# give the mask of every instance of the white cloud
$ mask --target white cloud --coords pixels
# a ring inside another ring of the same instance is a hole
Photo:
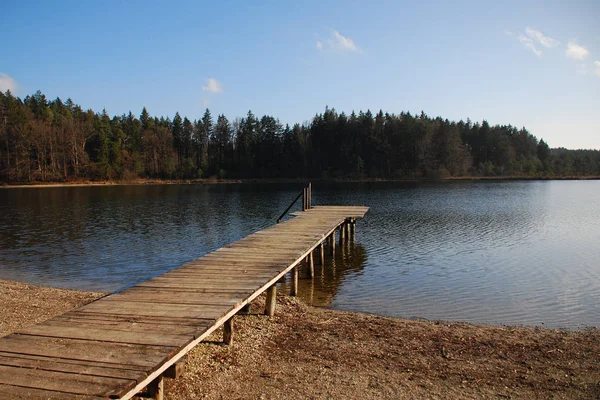
[[[339,32],[334,30],[332,38],[329,41],[331,47],[339,49],[345,51],[357,52],[361,50],[356,46],[356,45],[352,39],[339,33]]]
[[[326,48],[329,50],[339,52],[348,52],[361,53],[362,51],[350,37],[342,35],[338,30],[332,30],[331,36],[326,40],[317,40],[316,45],[317,49],[322,50]]]
[[[558,46],[560,43],[559,41],[548,36],[546,36],[541,32],[528,26],[525,30],[525,34],[520,34],[518,37],[519,41],[523,44],[524,47],[532,51],[536,56],[540,57],[544,53],[538,46],[540,45],[546,48],[550,48]],[[509,32],[505,31],[505,35],[514,36]]]
[[[569,58],[578,59],[580,60],[585,58],[589,53],[589,51],[585,48],[577,44],[573,41],[569,41],[567,49],[566,54]]]
[[[536,40],[542,45],[547,48],[551,48],[556,46],[561,43],[560,42],[550,37],[543,35],[541,32],[529,27],[527,27],[525,31],[527,35],[531,38]]]
[[[519,41],[528,49],[532,51],[538,57],[542,55],[542,51],[536,48],[535,44],[531,38],[523,35],[519,35]]]
[[[214,93],[218,93],[222,92],[222,88],[220,82],[213,78],[209,78],[206,85],[202,86],[202,90],[206,92]]]
[[[0,92],[5,92],[9,90],[14,94],[17,89],[18,85],[16,81],[11,77],[8,75],[4,73],[0,72]]]
[[[600,77],[600,61],[598,60],[593,62],[595,67],[594,73],[599,77]]]

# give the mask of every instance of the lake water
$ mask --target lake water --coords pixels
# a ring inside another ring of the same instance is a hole
[[[372,208],[364,220],[358,220],[356,241],[321,268],[317,266],[315,280],[301,280],[300,295],[313,304],[340,309],[396,316],[504,324],[520,324],[575,328],[600,325],[600,181],[515,181],[507,182],[455,182],[413,185],[390,183],[313,184],[313,204],[365,205]],[[0,189],[0,278],[74,289],[114,291],[136,284],[273,224],[299,190],[298,184],[227,184],[219,185],[165,185]]]

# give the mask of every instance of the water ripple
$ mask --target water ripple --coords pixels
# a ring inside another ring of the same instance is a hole
[[[328,261],[327,268],[318,269],[315,281],[302,280],[301,294],[311,302],[336,308],[397,316],[509,324],[543,324],[547,326],[576,328],[600,325],[600,227],[592,216],[600,215],[600,182],[464,182],[424,185],[406,185],[393,183],[314,185],[314,204],[342,204],[367,205],[372,208],[364,220],[359,221],[355,245]],[[270,226],[297,193],[297,185],[158,185],[0,190],[0,277],[70,288],[115,291],[150,278],[265,227]]]

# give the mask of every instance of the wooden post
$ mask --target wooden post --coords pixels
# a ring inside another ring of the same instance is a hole
[[[298,292],[298,271],[299,267],[295,266],[292,270],[292,283],[290,293],[291,296],[297,296]]]
[[[330,255],[335,256],[336,237],[336,232],[335,230],[331,233],[330,238]]]
[[[312,186],[310,182],[308,185],[308,197],[307,195],[308,200],[308,204],[307,209],[311,209],[312,207]]]
[[[313,252],[311,251],[307,257],[308,271],[308,278],[312,279],[313,277],[314,279],[314,265]]]
[[[267,295],[264,314],[270,316],[270,317],[274,316],[276,305],[276,286],[275,284],[273,285],[267,289]]]
[[[350,224],[350,236],[352,241],[356,240],[355,239],[356,220],[353,218],[352,217]]]
[[[320,247],[319,245],[320,253],[320,262],[321,266],[324,266],[325,261],[324,246],[324,242],[321,242]]]
[[[238,312],[237,314],[240,315],[249,315],[251,311],[251,303],[248,303],[242,307]]]
[[[223,337],[224,343],[228,345],[231,345],[233,341],[233,334],[234,328],[233,324],[234,316],[233,316],[227,320],[224,324],[224,328]]]
[[[306,211],[307,207],[306,208],[307,200],[307,189],[305,188],[303,188],[303,200],[302,211]]]
[[[350,228],[351,224],[349,221],[344,224],[345,225],[346,235],[346,243],[348,244],[350,241],[351,237],[350,232]]]
[[[340,234],[339,243],[340,247],[344,247],[343,246],[345,242],[345,221],[340,227]]]
[[[185,370],[185,362],[183,358],[176,362],[167,369],[165,371],[163,375],[164,377],[172,379],[176,379],[180,377],[184,374]]]
[[[152,398],[156,400],[163,400],[164,396],[164,379],[162,374],[161,374],[148,385],[147,388],[148,395]]]

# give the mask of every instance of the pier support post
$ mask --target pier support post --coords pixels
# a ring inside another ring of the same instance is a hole
[[[346,245],[348,245],[350,243],[351,239],[351,223],[349,220],[343,225],[345,225],[346,237]]]
[[[248,303],[242,307],[238,312],[237,314],[240,315],[249,315],[251,311],[251,303]]]
[[[308,278],[313,279],[314,277],[314,261],[313,252],[311,251],[307,257],[308,273]]]
[[[233,327],[234,316],[230,318],[224,323],[223,340],[226,345],[231,345],[233,341],[234,325]]]
[[[160,375],[150,383],[147,387],[147,391],[149,396],[154,399],[157,400],[163,400],[164,398],[164,380],[163,375]]]
[[[167,369],[164,373],[163,376],[167,378],[174,379],[176,379],[180,377],[184,374],[185,370],[185,362],[183,358],[181,358]]]
[[[351,218],[350,223],[350,237],[353,242],[354,242],[355,238],[356,222],[357,221],[353,218]]]
[[[319,245],[320,255],[320,262],[321,266],[324,266],[325,262],[324,246],[324,242],[321,242],[320,247]]]
[[[264,314],[270,316],[270,317],[274,316],[276,305],[276,285],[273,285],[267,289],[267,295]]]
[[[331,234],[329,238],[330,242],[330,254],[331,256],[335,256],[335,252],[336,232],[335,229]]]
[[[295,266],[292,270],[292,283],[290,293],[291,296],[297,296],[298,292],[298,271],[299,267]]]
[[[346,228],[346,224],[344,221],[340,227],[340,233],[339,244],[341,248],[344,245],[345,241],[345,236],[346,231],[345,226]]]

